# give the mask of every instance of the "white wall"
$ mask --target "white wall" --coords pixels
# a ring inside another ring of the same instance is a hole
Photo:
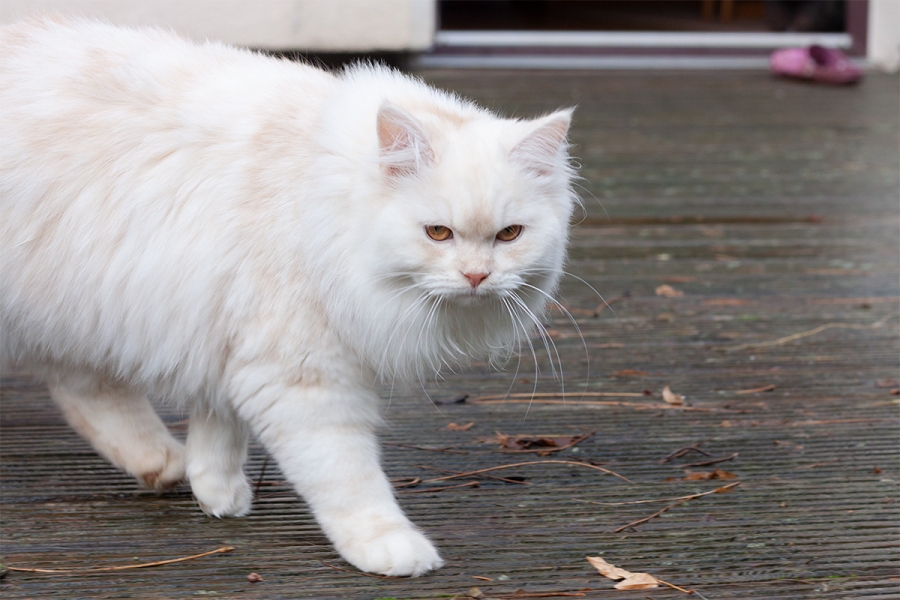
[[[900,68],[900,0],[869,0],[867,58],[874,65],[884,70],[895,72]]]
[[[425,50],[433,44],[436,21],[436,0],[0,0],[0,24],[17,20],[23,16],[39,12],[56,12],[102,18],[119,25],[157,25],[173,29],[189,37],[200,40],[209,38],[249,47],[271,49],[293,49],[328,52]]]

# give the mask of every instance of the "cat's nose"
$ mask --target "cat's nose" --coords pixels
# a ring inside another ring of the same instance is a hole
[[[473,288],[476,288],[488,277],[489,273],[462,273],[469,281]]]

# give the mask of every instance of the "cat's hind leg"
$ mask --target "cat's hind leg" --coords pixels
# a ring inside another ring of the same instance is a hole
[[[241,422],[229,407],[198,404],[192,412],[187,441],[187,473],[194,495],[204,512],[215,517],[243,516],[251,511],[252,491],[242,468],[247,456],[248,433],[245,424]]]
[[[184,446],[174,438],[154,410],[146,396],[134,392],[125,387],[107,383],[91,375],[67,375],[53,378],[48,383],[51,396],[62,411],[68,423],[102,455],[115,465],[137,478],[140,483],[149,488],[159,490],[172,487],[185,477],[185,457]]]

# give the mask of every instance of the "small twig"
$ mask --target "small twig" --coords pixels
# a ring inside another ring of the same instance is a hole
[[[108,567],[93,567],[70,569],[53,569],[27,568],[7,566],[10,571],[25,572],[56,574],[88,574],[102,572],[117,571],[158,566],[191,560],[215,554],[231,552],[235,548],[227,546],[212,551],[185,557],[132,565],[124,565]]]
[[[263,479],[265,474],[269,459],[269,455],[266,453],[261,469],[260,473],[255,486],[253,497],[256,499],[258,498],[260,486],[262,485]]]
[[[686,468],[706,466],[728,461],[732,460],[737,457],[740,453],[734,453],[731,455],[726,457],[705,461],[681,465],[678,465],[678,468]]]
[[[737,390],[732,392],[733,394],[741,395],[759,393],[773,391],[777,388],[774,384],[769,384],[767,385],[750,389]]]
[[[813,329],[786,336],[773,340],[764,342],[743,344],[735,346],[725,347],[723,349],[728,351],[775,346],[779,346],[795,340],[811,336],[832,328],[857,329],[875,329],[881,326],[894,315],[888,315],[876,322],[868,325],[837,323],[828,323],[820,326]]]
[[[728,491],[741,484],[739,482],[735,482],[730,484],[702,493],[684,497],[670,505],[666,506],[649,516],[627,524],[615,529],[613,533],[619,533],[625,529],[632,528],[646,522],[687,501],[715,493],[720,493]]]
[[[479,487],[480,483],[477,481],[467,482],[469,483],[433,488],[428,488],[416,490],[407,490],[396,492],[399,494],[405,494],[422,493],[437,492],[459,488],[472,487]],[[428,481],[434,481],[433,479]]]
[[[695,595],[702,600],[708,600],[705,596],[695,589],[692,589],[688,591],[689,596],[690,595]]]
[[[534,399],[528,394],[522,394],[520,398],[513,397],[507,398],[494,398],[489,396],[473,399],[471,404],[478,405],[511,404],[546,405],[556,405],[586,407],[610,406],[632,408],[640,410],[672,410],[706,412],[736,412],[738,411],[718,408],[685,406],[686,405],[676,406],[666,404],[613,401],[587,401],[579,400],[576,404],[571,401],[539,398],[544,394],[537,394]],[[554,397],[573,397],[577,398],[599,396],[599,393],[595,394],[568,393],[562,394],[545,394]],[[611,393],[607,395],[614,397],[645,397],[645,393]]]
[[[658,578],[655,578],[658,582],[674,589],[682,592],[689,595],[696,593],[695,590],[688,590],[680,587],[676,585],[665,581]]]
[[[496,595],[491,594],[492,597],[500,598],[506,600],[512,600],[530,598],[568,597],[584,597],[586,593],[580,592],[524,592],[520,591],[509,594]]]
[[[619,302],[629,299],[631,296],[631,292],[627,292],[619,296],[611,298],[608,300],[604,300],[603,304],[598,305],[594,312],[594,316],[599,316],[602,311],[606,308],[610,308],[612,310],[612,305]]]
[[[414,445],[388,442],[381,442],[385,445],[396,447],[426,451],[446,453],[463,454],[467,454],[470,452],[449,448],[432,448]]]
[[[688,501],[699,496],[696,494],[686,496],[665,498],[659,499],[618,502],[608,503],[595,501],[591,501],[573,497],[572,500],[579,502],[605,506],[621,506],[632,505],[649,504],[662,502],[681,501]],[[717,491],[713,490],[710,493]]]
[[[483,474],[476,476],[479,477],[522,485],[530,485],[530,483],[526,481],[522,481],[489,475]],[[447,470],[425,465],[414,465],[415,467],[440,472],[446,474],[463,474],[463,472]]]
[[[562,398],[603,397],[644,397],[643,392],[561,392],[559,393],[515,393],[486,395],[474,397],[468,400],[469,403],[489,403],[493,400],[522,399],[532,400],[540,398]]]
[[[424,482],[433,482],[471,476],[502,469],[510,468],[529,465],[548,464],[564,464],[584,467],[596,470],[612,475],[629,483],[633,482],[621,475],[605,468],[582,462],[559,460],[546,460],[542,461],[529,461],[504,465],[463,473],[427,480]]]
[[[661,461],[660,460],[660,464],[663,464],[669,461],[679,457],[691,451],[694,451],[702,454],[706,456],[711,456],[711,454],[695,446],[688,446],[674,451]]]
[[[391,479],[391,482],[394,488],[398,488],[411,487],[415,486],[421,483],[423,481],[417,477],[407,477],[405,478]]]

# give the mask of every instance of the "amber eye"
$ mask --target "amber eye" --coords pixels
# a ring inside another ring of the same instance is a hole
[[[499,231],[496,236],[497,240],[505,242],[509,242],[514,240],[520,236],[523,229],[523,225],[511,225]]]
[[[439,225],[429,225],[425,227],[427,235],[432,239],[436,241],[444,241],[450,239],[453,235],[451,230],[447,227]]]

